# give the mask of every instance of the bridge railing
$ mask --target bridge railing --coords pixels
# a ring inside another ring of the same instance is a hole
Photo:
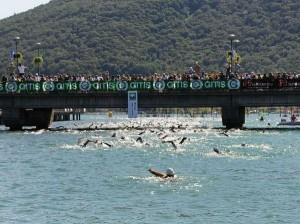
[[[16,82],[12,81],[4,83],[0,83],[0,93],[46,93],[59,93],[61,92],[66,93],[71,92],[86,93],[91,92],[95,93],[108,92],[123,92],[132,90],[143,91],[156,91],[160,92],[165,91],[192,90],[190,91],[203,90],[236,90],[240,88],[240,81],[235,79],[231,80],[207,80],[177,81],[179,80],[171,81],[172,80],[164,81],[165,80],[157,81],[91,81],[77,81],[55,82],[50,81],[46,82]]]
[[[54,82],[50,81],[44,82],[19,82],[11,81],[3,83],[0,82],[0,94],[31,94],[42,93],[46,94],[55,93],[84,93],[119,92],[124,92],[132,90],[143,91],[149,92],[154,91],[162,92],[167,91],[207,91],[211,90],[218,91],[229,91],[248,90],[271,89],[295,89],[300,88],[300,80],[296,79],[276,79],[272,80],[254,79],[239,80],[235,79],[229,80],[211,80],[173,81],[106,81],[76,81]]]

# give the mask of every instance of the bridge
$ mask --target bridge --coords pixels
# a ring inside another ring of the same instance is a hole
[[[245,80],[244,81],[234,80],[202,81],[198,80],[196,81],[168,81],[146,82],[141,81],[135,82],[118,81],[104,82],[91,82],[87,81],[77,82],[66,82],[62,83],[56,82],[29,82],[23,83],[9,82],[4,84],[0,84],[0,107],[2,110],[2,122],[12,130],[20,130],[24,126],[35,126],[39,129],[47,129],[53,120],[53,109],[74,108],[127,108],[128,104],[128,90],[138,90],[139,108],[179,108],[218,107],[222,108],[222,119],[223,125],[227,128],[241,128],[245,122],[245,107],[268,107],[291,106],[300,106],[300,83],[296,82],[291,82],[284,85],[278,86],[278,80],[275,82],[261,82]]]

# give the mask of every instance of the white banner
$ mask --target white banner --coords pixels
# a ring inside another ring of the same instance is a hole
[[[128,118],[137,118],[138,116],[138,95],[137,91],[128,91]]]

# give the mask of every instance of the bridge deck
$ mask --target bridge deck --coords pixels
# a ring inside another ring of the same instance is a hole
[[[161,92],[155,91],[139,91],[138,95],[139,99],[139,107],[144,108],[153,108],[160,107],[164,108],[181,107],[222,107],[232,105],[248,107],[264,107],[287,106],[300,106],[300,90],[296,89],[269,89],[255,90],[250,89],[246,90],[219,90],[195,91],[191,90],[185,91],[176,91],[174,90]],[[0,94],[0,108],[84,108],[127,108],[127,92],[109,92],[71,93],[73,92],[67,93],[57,92],[59,93],[38,93],[22,94],[10,93]]]

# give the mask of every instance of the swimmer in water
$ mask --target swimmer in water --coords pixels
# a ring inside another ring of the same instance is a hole
[[[172,168],[168,168],[166,171],[166,173],[161,173],[163,172],[156,171],[150,168],[148,171],[155,176],[158,177],[165,179],[169,178],[173,178],[175,177],[175,173],[173,169]]]
[[[230,150],[226,149],[225,148],[225,152],[223,152],[216,148],[213,148],[213,150],[216,154],[220,155],[224,155],[230,153]],[[243,144],[242,143],[242,147],[244,145],[245,146],[247,145]]]
[[[213,151],[218,154],[222,154],[222,153],[219,149],[215,148],[214,147]]]

